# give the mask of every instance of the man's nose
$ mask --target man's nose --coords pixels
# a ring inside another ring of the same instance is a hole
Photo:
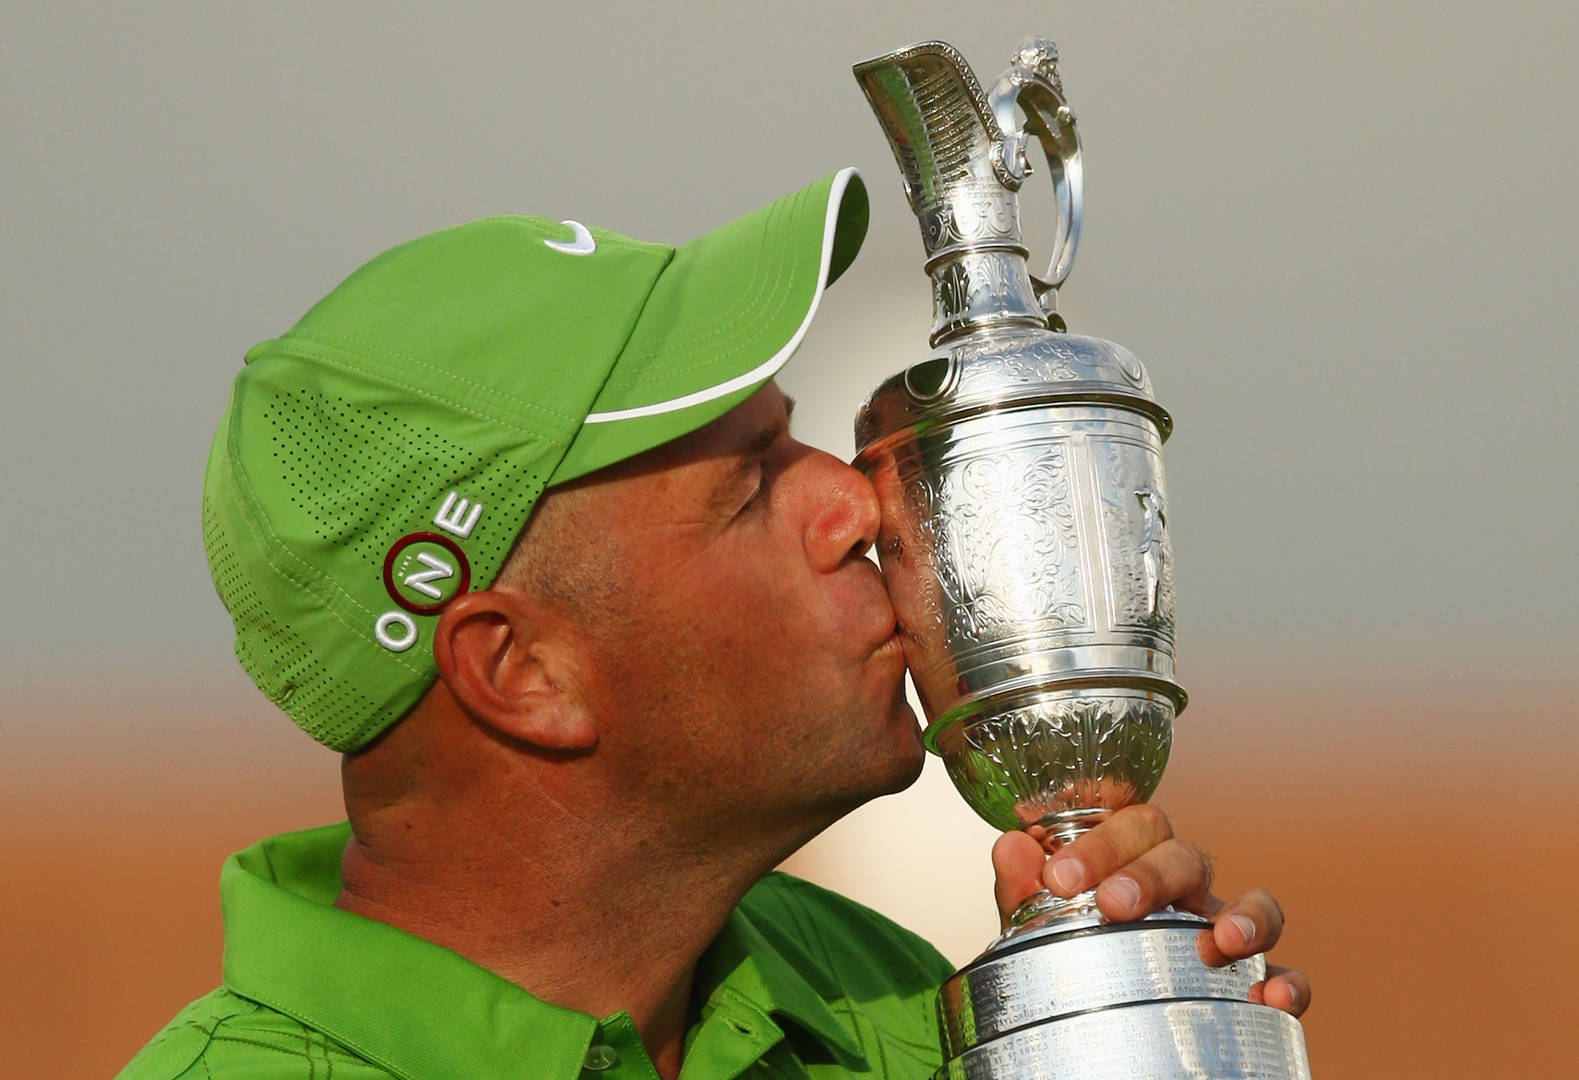
[[[823,573],[835,570],[849,559],[862,557],[876,541],[881,517],[879,501],[874,487],[861,472],[831,455],[819,452],[819,467],[823,474],[817,496],[819,500],[807,534],[807,551],[814,567]]]

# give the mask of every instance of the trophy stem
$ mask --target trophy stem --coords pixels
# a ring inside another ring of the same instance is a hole
[[[1058,921],[1077,918],[1086,919],[1099,917],[1095,899],[1095,889],[1090,889],[1067,898],[1042,890],[1023,901],[1009,919],[1009,926],[998,939],[995,945],[1034,931],[1043,929]],[[1049,815],[1027,830],[1050,855],[1074,841],[1111,815],[1112,809],[1104,807],[1086,807],[1060,811]]]
[[[1008,927],[995,942],[995,946],[1033,931],[1041,930],[1058,921],[1075,918],[1089,918],[1098,916],[1093,888],[1068,898],[1061,897],[1047,890],[1042,890],[1022,902],[1010,918]]]
[[[1114,809],[1107,807],[1083,807],[1055,812],[1039,820],[1035,827],[1039,832],[1031,834],[1037,838],[1047,852],[1051,854],[1072,842],[1112,815]]]

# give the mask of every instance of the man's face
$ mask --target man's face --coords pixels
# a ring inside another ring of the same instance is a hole
[[[918,775],[923,757],[917,723],[903,696],[903,655],[893,612],[878,571],[863,555],[877,536],[879,511],[875,494],[863,476],[836,458],[796,441],[789,433],[790,401],[771,383],[723,417],[690,435],[595,475],[571,495],[574,519],[568,531],[587,546],[606,578],[577,620],[587,633],[579,690],[599,722],[597,755],[648,798],[694,812],[698,820],[757,828],[793,823],[819,829],[864,800],[905,787]]]

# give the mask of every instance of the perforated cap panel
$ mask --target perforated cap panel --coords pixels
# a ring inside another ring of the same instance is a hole
[[[385,587],[385,556],[407,536],[440,531],[446,499],[465,500],[477,513],[469,530],[444,518],[472,590],[493,582],[564,447],[432,396],[402,401],[375,379],[349,376],[334,360],[297,341],[251,363],[241,376],[211,453],[203,504],[204,539],[215,587],[233,618],[237,660],[263,692],[317,740],[343,751],[367,744],[416,702],[435,678],[431,634],[439,612],[413,612]],[[404,648],[390,648],[391,633]]]
[[[484,564],[502,563],[544,485],[541,477],[523,470],[489,467],[481,456],[448,439],[430,426],[416,428],[384,408],[360,407],[309,387],[277,393],[262,414],[270,433],[272,467],[290,494],[290,503],[318,542],[353,549],[369,567],[380,568],[391,542],[386,522],[432,522],[436,499],[461,477],[472,478],[465,494],[490,511],[468,539],[469,556]]]
[[[235,629],[234,652],[238,662],[269,699],[293,717],[311,717],[315,737],[328,745],[342,747],[355,744],[370,718],[378,714],[378,703],[351,685],[334,679],[318,659],[310,644],[272,616],[267,606],[261,603],[235,553],[219,526],[210,499],[203,499],[203,535],[211,574],[218,592],[232,618]]]

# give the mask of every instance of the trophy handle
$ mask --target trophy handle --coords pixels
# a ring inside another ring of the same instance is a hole
[[[1063,321],[1057,313],[1056,292],[1070,272],[1079,238],[1083,207],[1083,171],[1080,142],[1074,116],[1065,99],[1058,71],[1056,45],[1044,37],[1028,37],[1019,44],[1013,62],[988,94],[988,103],[1004,136],[1000,152],[1008,169],[1021,175],[1031,171],[1024,149],[1033,135],[1040,144],[1047,161],[1055,195],[1057,214],[1052,254],[1044,277],[1031,274],[1032,285],[1053,329],[1063,330]],[[1016,113],[1017,108],[1026,115],[1023,128]]]

